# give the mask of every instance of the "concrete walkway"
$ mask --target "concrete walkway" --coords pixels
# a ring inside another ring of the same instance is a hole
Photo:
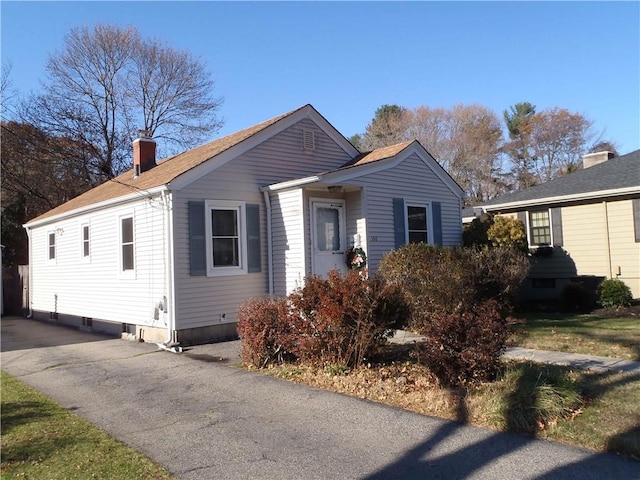
[[[627,373],[633,375],[640,375],[640,362],[613,358],[571,353],[529,349],[518,347],[507,348],[503,358],[526,360],[538,363],[545,363],[601,372],[606,371]],[[390,342],[404,344],[418,342],[424,339],[421,335],[401,330],[398,330]]]
[[[16,318],[1,319],[1,368],[164,466],[180,479],[410,479],[640,479],[640,463],[613,455],[447,421],[230,367],[238,351],[238,342],[197,346],[180,355],[157,349],[157,345],[123,341],[40,322]]]

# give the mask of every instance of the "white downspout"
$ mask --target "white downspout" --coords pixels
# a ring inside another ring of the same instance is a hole
[[[182,352],[182,348],[177,345],[174,341],[173,334],[175,327],[175,308],[174,301],[175,295],[173,275],[174,268],[173,243],[173,226],[172,203],[172,196],[168,194],[166,190],[162,190],[161,194],[165,219],[164,223],[165,229],[164,235],[166,240],[166,248],[164,254],[165,286],[166,298],[165,312],[167,316],[167,337],[164,343],[158,344],[159,348],[178,353]]]
[[[267,244],[268,266],[268,284],[269,296],[273,297],[274,290],[273,281],[273,268],[272,245],[272,219],[271,204],[268,190],[263,190],[263,194],[265,202],[267,221]]]
[[[32,254],[32,232],[31,228],[25,228],[28,236],[28,258],[29,266],[28,273],[29,271],[28,290],[29,296],[28,300],[29,308],[29,312],[26,318],[30,320],[33,316],[32,303],[33,288],[32,290],[32,281],[33,277],[32,272],[33,265]]]

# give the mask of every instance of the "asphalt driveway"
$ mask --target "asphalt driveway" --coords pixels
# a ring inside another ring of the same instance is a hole
[[[196,347],[181,355],[159,350],[155,345],[112,339],[51,324],[16,318],[2,319],[0,367],[161,464],[178,477],[186,479],[604,479],[640,479],[640,462],[563,445],[466,426],[300,385],[234,368],[223,344]]]

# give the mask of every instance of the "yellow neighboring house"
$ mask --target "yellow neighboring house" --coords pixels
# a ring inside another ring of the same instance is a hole
[[[531,253],[531,268],[522,294],[528,300],[556,299],[566,284],[574,280],[592,288],[603,278],[618,278],[629,286],[635,299],[640,298],[640,149],[625,155],[614,158],[610,152],[593,153],[583,157],[583,169],[540,185],[498,197],[473,209],[477,216],[485,212],[496,214],[515,216],[524,222]]]

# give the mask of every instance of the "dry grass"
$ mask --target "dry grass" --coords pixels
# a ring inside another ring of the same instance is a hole
[[[319,368],[289,364],[261,370],[266,373],[295,382],[378,402],[416,412],[503,431],[519,432],[540,438],[558,441],[595,450],[620,453],[640,458],[640,413],[637,408],[640,403],[640,378],[616,373],[596,374],[554,366],[538,365],[525,362],[509,362],[500,378],[495,381],[465,388],[453,389],[440,388],[436,378],[424,367],[410,360],[408,346],[388,345],[383,353],[364,367],[346,372],[338,368]]]

